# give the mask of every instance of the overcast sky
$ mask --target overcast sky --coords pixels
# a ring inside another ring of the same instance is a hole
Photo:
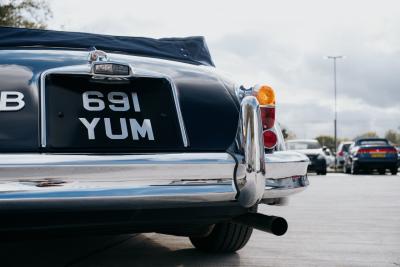
[[[154,37],[164,37],[205,36],[217,69],[226,72],[238,82],[247,85],[262,83],[270,84],[276,90],[280,121],[296,134],[300,138],[312,138],[320,134],[333,135],[334,102],[332,61],[324,59],[324,55],[346,55],[345,59],[338,61],[338,136],[351,138],[366,131],[375,131],[382,135],[389,129],[399,130],[400,124],[400,1],[339,1],[250,1],[224,1],[220,0],[206,1],[169,1],[96,0],[92,1],[74,0],[63,1],[51,0],[50,5],[55,16],[49,23],[49,28],[109,34]]]

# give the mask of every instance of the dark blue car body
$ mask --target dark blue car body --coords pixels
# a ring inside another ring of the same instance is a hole
[[[350,147],[349,152],[345,160],[344,169],[346,172],[350,172],[354,174],[358,173],[361,170],[365,170],[369,171],[376,170],[381,174],[385,173],[388,168],[392,174],[397,174],[397,170],[398,154],[396,148],[389,143],[386,139],[376,138],[362,138],[364,139],[359,139]]]

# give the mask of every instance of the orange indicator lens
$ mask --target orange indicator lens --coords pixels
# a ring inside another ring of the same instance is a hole
[[[256,88],[256,97],[259,102],[260,105],[275,105],[275,94],[274,90],[270,87],[266,85],[263,85]]]

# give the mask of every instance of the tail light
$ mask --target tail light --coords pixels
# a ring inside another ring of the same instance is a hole
[[[273,129],[275,122],[275,94],[274,90],[270,87],[266,85],[262,85],[260,86],[255,86],[254,90],[254,94],[258,101],[260,105],[261,119],[262,121],[263,131],[264,147],[267,149],[273,149],[277,145],[278,139],[276,134]]]
[[[386,151],[384,152],[388,153],[392,153],[396,154],[399,152],[394,148],[386,148]]]
[[[367,149],[358,149],[357,154],[363,154],[371,152]]]
[[[261,106],[260,105],[261,116],[263,128],[264,130],[268,129],[273,128],[273,127],[275,123],[275,107]]]
[[[338,154],[338,156],[343,156],[344,155],[343,151],[339,151]]]
[[[360,148],[357,152],[358,154],[375,153],[397,153],[397,150],[394,148]]]
[[[278,140],[277,139],[277,135],[271,130],[266,130],[263,132],[264,146],[265,148],[270,149],[274,148],[276,145]]]
[[[257,86],[255,87],[255,91],[256,97],[260,104],[261,105],[270,105],[275,106],[275,94],[274,90],[270,87],[266,85],[260,85],[262,86]]]

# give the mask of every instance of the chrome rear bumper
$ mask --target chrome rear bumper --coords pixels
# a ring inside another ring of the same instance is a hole
[[[239,156],[226,153],[184,153],[178,154],[130,155],[68,155],[46,154],[6,154],[0,155],[0,210],[35,208],[69,208],[78,207],[82,209],[105,208],[156,208],[197,205],[218,202],[229,202],[236,201],[238,194],[235,185],[234,172]],[[267,170],[264,181],[263,199],[284,197],[303,189],[308,184],[305,175],[307,163],[301,155],[289,152],[279,152],[266,155]],[[236,173],[245,173],[246,165],[239,163]]]
[[[222,202],[236,202],[245,207],[250,207],[264,200],[282,198],[302,190],[308,185],[306,173],[309,160],[306,156],[295,152],[279,151],[272,154],[264,154],[259,106],[257,100],[249,95],[242,100],[240,126],[238,134],[239,154],[219,153],[185,153],[108,155],[54,154],[0,154],[0,210],[55,208],[59,209],[78,208],[83,209],[108,208],[112,209],[185,207],[193,205],[203,205]]]

